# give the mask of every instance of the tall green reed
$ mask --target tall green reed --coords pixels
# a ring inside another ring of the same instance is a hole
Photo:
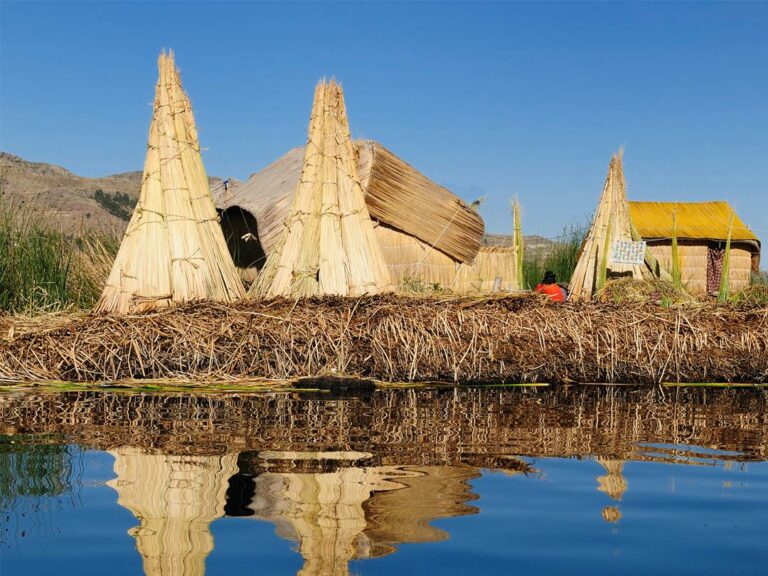
[[[574,271],[587,230],[584,225],[572,225],[564,228],[562,233],[552,248],[546,251],[536,250],[526,250],[523,268],[525,288],[534,288],[542,279],[546,271],[552,271],[556,276],[558,281],[565,282],[569,281]]]
[[[84,230],[77,233],[64,231],[49,225],[50,215],[42,204],[29,203],[17,198],[12,198],[0,192],[0,310],[11,312],[36,313],[72,308],[83,309],[90,308],[99,297],[105,277],[118,246],[118,240],[113,235],[96,233]]]

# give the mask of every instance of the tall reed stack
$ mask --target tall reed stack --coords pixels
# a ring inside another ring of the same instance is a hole
[[[95,310],[100,312],[124,314],[165,307],[177,303],[203,299],[219,301],[231,301],[246,296],[221,230],[200,151],[200,147],[190,102],[182,87],[179,73],[175,66],[173,53],[161,54],[158,60],[159,73],[140,196],[103,292]]]
[[[342,88],[335,80],[323,81],[317,84],[309,128],[309,140],[305,148],[302,171],[282,235],[274,251],[269,254],[263,269],[249,292],[254,297],[336,295],[352,295],[373,294],[388,290],[391,284],[389,273],[375,234],[359,179],[357,161],[350,134]]]
[[[630,276],[637,280],[654,278],[653,265],[647,261],[642,265],[613,262],[611,253],[614,242],[621,240],[630,241],[640,240],[637,234],[633,231],[626,194],[626,189],[622,164],[622,150],[612,156],[600,201],[570,282],[571,300],[588,300],[603,286],[609,276],[625,277]]]

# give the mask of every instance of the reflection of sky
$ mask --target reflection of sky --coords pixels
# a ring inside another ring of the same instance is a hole
[[[716,459],[713,467],[660,462],[625,461],[622,474],[628,485],[619,502],[599,489],[597,478],[606,475],[606,468],[593,459],[527,458],[537,472],[528,475],[486,470],[468,482],[475,498],[467,503],[480,509],[480,513],[436,519],[430,524],[449,535],[445,540],[398,545],[393,553],[374,559],[350,561],[351,574],[467,574],[471,573],[508,574],[512,565],[515,572],[537,574],[592,573],[653,574],[659,561],[667,573],[721,574],[726,573],[757,574],[768,559],[768,549],[764,537],[765,519],[768,515],[768,463],[760,462],[729,466]],[[138,524],[137,518],[117,503],[117,493],[105,484],[114,478],[112,457],[103,452],[88,451],[83,454],[77,507],[55,507],[49,514],[58,532],[39,537],[34,519],[26,522],[27,535],[14,546],[3,548],[3,576],[22,573],[26,576],[50,573],[51,566],[61,567],[60,573],[103,574],[107,565],[111,574],[141,574],[141,559],[129,531]],[[271,521],[259,521],[252,517],[216,519],[209,525],[215,546],[205,562],[208,574],[237,573],[293,574],[304,565],[296,543],[279,538]],[[622,513],[619,522],[606,523],[601,512],[608,506],[617,506]],[[338,478],[357,476],[342,473]]]

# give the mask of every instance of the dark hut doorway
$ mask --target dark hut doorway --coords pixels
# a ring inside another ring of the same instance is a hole
[[[263,266],[266,260],[266,255],[259,239],[257,221],[251,213],[236,205],[225,210],[219,210],[221,227],[230,253],[236,266],[241,270],[242,277],[246,280],[252,281]]]

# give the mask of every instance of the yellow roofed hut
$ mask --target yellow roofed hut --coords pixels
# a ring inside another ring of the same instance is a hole
[[[700,295],[717,295],[721,282],[727,241],[730,235],[729,288],[732,292],[750,285],[752,272],[759,272],[761,243],[759,239],[739,217],[729,203],[724,201],[704,202],[629,202],[631,219],[635,229],[646,242],[651,253],[668,271],[672,269],[672,238],[677,237],[680,269],[683,284],[690,293]]]

